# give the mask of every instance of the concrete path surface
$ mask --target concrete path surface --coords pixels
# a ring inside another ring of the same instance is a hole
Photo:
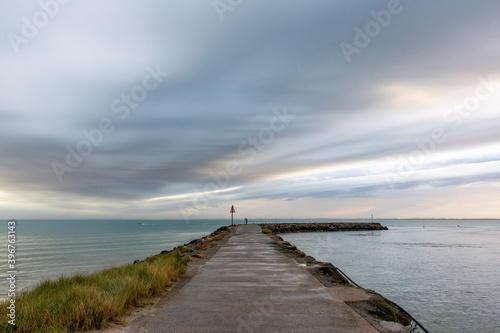
[[[182,287],[179,292],[165,302],[160,302],[152,312],[131,322],[126,331],[132,333],[181,332],[218,332],[321,332],[378,333],[369,323],[344,303],[345,295],[335,295],[335,288],[326,288],[308,272],[276,247],[270,237],[261,233],[260,227],[256,225],[240,225],[226,242],[198,271],[187,284]]]

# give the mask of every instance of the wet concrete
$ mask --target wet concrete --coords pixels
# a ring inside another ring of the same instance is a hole
[[[166,301],[158,303],[154,310],[134,320],[126,327],[125,332],[153,333],[158,332],[325,332],[375,333],[379,332],[343,301],[364,297],[354,288],[326,288],[301,266],[281,252],[273,243],[270,237],[262,233],[258,225],[240,225],[232,232],[230,238],[220,248],[175,295],[169,297]]]

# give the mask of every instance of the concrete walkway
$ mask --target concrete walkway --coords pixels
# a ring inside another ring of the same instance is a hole
[[[243,225],[237,227],[236,231],[210,260],[206,262],[186,285],[174,296],[164,303],[160,302],[154,311],[133,321],[125,331],[142,333],[171,332],[179,333],[184,332],[257,332],[321,332],[378,333],[375,329],[345,303],[346,289],[339,288],[340,295],[336,295],[335,288],[326,288],[301,266],[278,250],[269,236],[262,234],[259,225]]]

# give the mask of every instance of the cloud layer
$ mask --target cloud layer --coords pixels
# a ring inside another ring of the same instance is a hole
[[[247,215],[261,217],[364,217],[371,211],[383,216],[499,217],[500,211],[491,208],[500,185],[500,139],[498,135],[500,96],[500,57],[498,2],[408,1],[349,2],[321,1],[310,3],[295,1],[217,1],[200,3],[143,1],[80,2],[48,0],[26,4],[15,4],[0,0],[6,10],[1,14],[0,87],[0,204],[5,218],[106,217],[197,218],[226,216],[227,206],[238,202]],[[448,200],[443,203],[437,196],[446,193]],[[303,205],[315,208],[305,213]]]

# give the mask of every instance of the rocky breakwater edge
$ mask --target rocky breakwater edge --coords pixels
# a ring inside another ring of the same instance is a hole
[[[275,234],[291,233],[300,232],[316,232],[353,231],[365,231],[388,230],[388,227],[383,226],[379,223],[363,223],[359,222],[349,223],[344,223],[270,223],[260,224],[261,228],[269,230]]]
[[[154,256],[158,256],[178,250],[183,254],[180,255],[184,258],[196,258],[201,259],[205,256],[201,253],[218,245],[221,240],[231,232],[231,229],[235,226],[222,226],[210,234],[201,238],[192,240],[190,242],[176,247],[171,250],[165,250]],[[140,260],[135,260],[133,264],[141,262]]]
[[[301,232],[324,232],[347,231],[364,231],[387,230],[389,229],[379,223],[267,223],[260,225],[263,233],[268,234],[273,239],[280,250],[302,266],[322,284],[329,288],[336,288],[335,292],[342,296],[347,304],[367,320],[374,327],[380,332],[388,333],[419,332],[427,332],[410,314],[396,304],[374,291],[360,287],[339,269],[331,263],[318,261],[314,257],[307,255],[295,246],[282,239],[278,234]]]

